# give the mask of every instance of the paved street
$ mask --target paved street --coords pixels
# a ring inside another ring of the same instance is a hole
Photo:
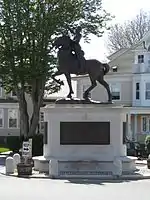
[[[149,199],[150,180],[128,181],[109,182],[91,181],[78,181],[76,180],[72,181],[41,179],[26,179],[11,177],[7,177],[0,174],[0,199],[7,200],[11,199],[12,200],[34,200],[32,199],[41,200],[55,200],[59,199],[74,200],[115,200],[119,199],[124,200],[131,199],[141,200],[145,200]]]

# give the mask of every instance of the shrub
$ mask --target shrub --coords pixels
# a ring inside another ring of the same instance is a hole
[[[21,141],[19,136],[8,136],[7,139],[7,147],[14,152],[19,152],[19,150],[21,147]]]
[[[0,146],[3,147],[7,147],[7,137],[5,136],[0,136]]]
[[[145,139],[145,145],[147,141],[148,143],[150,140],[150,135],[147,135]]]
[[[32,139],[32,156],[39,156],[43,155],[43,135],[41,134],[37,134],[31,137]],[[7,139],[7,147],[14,152],[17,152],[18,153],[20,148],[22,148],[22,145],[23,141],[29,141],[27,140],[23,137],[13,136],[8,136]]]
[[[39,156],[43,155],[43,135],[41,134],[37,134],[33,136],[32,139],[32,156]]]
[[[145,147],[147,151],[148,154],[150,154],[150,135],[148,135],[147,137],[146,135],[145,142]]]

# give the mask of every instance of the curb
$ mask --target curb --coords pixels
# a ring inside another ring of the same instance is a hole
[[[147,163],[136,163],[136,165],[145,165],[146,167]]]
[[[0,174],[5,176],[12,177],[20,178],[33,179],[51,179],[51,178],[47,176],[48,177],[44,176],[38,176],[40,177],[36,176],[35,177],[33,176],[20,176],[12,174],[6,174],[2,172],[0,172]]]
[[[5,176],[12,177],[20,178],[29,179],[43,179],[58,180],[85,180],[85,179],[88,180],[97,180],[102,181],[100,180],[105,181],[111,181],[126,180],[143,180],[150,179],[150,175],[146,176],[138,175],[125,176],[124,174],[124,176],[116,177],[105,177],[91,178],[93,177],[89,178],[91,177],[86,178],[76,177],[60,177],[52,178],[48,176],[20,176],[12,174],[6,174],[2,172],[0,172],[0,174]]]

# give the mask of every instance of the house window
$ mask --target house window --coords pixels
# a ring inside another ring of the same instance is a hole
[[[16,109],[9,109],[8,112],[8,127],[11,128],[18,128],[18,110]]]
[[[136,100],[139,100],[140,98],[140,83],[136,83]]]
[[[150,100],[150,83],[146,83],[145,88],[146,88],[145,93],[145,98],[146,100]]]
[[[117,66],[113,66],[112,69],[113,72],[117,72],[118,68]]]
[[[13,89],[11,92],[11,97],[16,97],[17,96],[15,91]]]
[[[120,100],[121,98],[121,93],[120,95],[121,91],[121,88],[120,83],[112,83],[114,84],[110,84],[110,87],[112,95],[112,100]]]
[[[150,117],[142,117],[142,132],[150,132]]]
[[[0,128],[3,128],[4,124],[4,114],[3,109],[0,109]]]
[[[89,85],[83,85],[83,93],[91,86]],[[91,98],[91,93],[89,93],[89,97]]]
[[[144,55],[138,55],[138,63],[144,63]]]
[[[40,129],[40,133],[43,133],[44,131],[44,126],[45,128],[44,123],[44,113],[42,112],[40,112],[39,123]]]

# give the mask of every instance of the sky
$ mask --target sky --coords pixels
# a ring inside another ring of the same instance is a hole
[[[150,11],[150,0],[102,0],[103,6],[104,9],[108,12],[115,16],[115,17],[111,22],[111,24],[118,23],[123,23],[127,20],[131,20],[132,19],[139,13],[141,9],[144,11]],[[92,59],[90,58],[96,59],[102,62],[108,61],[107,60],[108,53],[107,44],[107,36],[108,32],[106,31],[103,36],[104,37],[99,38],[92,36],[89,44],[85,43],[82,41],[81,40],[81,45],[85,53],[85,57],[88,59]],[[54,96],[63,96],[67,94],[68,90],[68,89],[65,85],[59,93],[51,95]],[[60,79],[64,79],[63,75]],[[75,86],[74,84],[74,88],[75,90]]]
[[[108,12],[115,16],[115,17],[111,22],[111,24],[118,23],[123,23],[127,20],[133,19],[139,12],[142,8],[145,11],[150,11],[150,1],[148,0],[102,0],[103,4],[103,8]],[[107,59],[108,54],[107,45],[107,30],[101,38],[92,37],[91,40],[90,44],[84,44],[83,40],[81,44],[83,47],[83,51],[84,49],[86,58],[95,58],[101,61],[106,61]]]

